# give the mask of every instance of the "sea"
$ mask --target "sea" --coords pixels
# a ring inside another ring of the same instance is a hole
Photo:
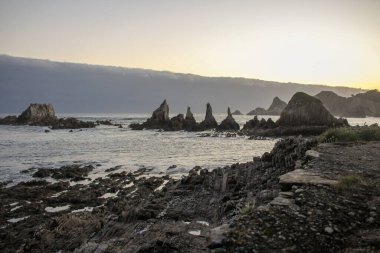
[[[106,176],[105,170],[119,165],[119,171],[131,172],[143,168],[149,169],[151,175],[163,175],[168,174],[174,177],[180,177],[186,174],[195,166],[200,166],[209,170],[234,164],[252,161],[253,158],[271,150],[278,139],[251,140],[245,136],[228,137],[223,134],[217,134],[213,132],[187,132],[183,131],[167,132],[156,130],[133,131],[127,126],[132,123],[142,123],[152,114],[136,114],[92,113],[76,114],[58,114],[57,117],[73,117],[86,121],[109,120],[115,124],[120,124],[124,127],[100,125],[93,129],[63,130],[52,130],[46,133],[49,127],[29,126],[14,126],[0,125],[0,182],[11,181],[11,185],[24,181],[33,180],[31,174],[20,172],[32,168],[58,168],[64,165],[92,165],[96,168],[91,172],[90,178],[102,177]],[[348,122],[352,125],[370,125],[374,123],[380,124],[380,118],[368,118],[348,118]],[[234,115],[235,120],[242,126],[254,116]],[[227,116],[224,114],[214,114],[216,121],[220,122]],[[203,120],[205,114],[193,114],[198,123]],[[279,116],[261,116],[266,119],[271,118],[276,121]],[[2,114],[1,118],[9,114]]]

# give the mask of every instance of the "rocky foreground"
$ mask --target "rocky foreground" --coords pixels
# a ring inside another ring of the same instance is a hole
[[[111,168],[107,177],[90,181],[85,179],[93,168],[89,166],[63,167],[55,171],[42,168],[25,171],[37,178],[53,177],[59,181],[52,184],[44,180],[21,183],[7,188],[4,184],[0,190],[0,247],[3,252],[375,252],[380,250],[380,221],[379,217],[380,203],[380,142],[333,144],[321,144],[317,146],[315,141],[298,138],[288,138],[277,143],[271,152],[256,158],[251,162],[229,166],[211,171],[197,167],[190,171],[189,175],[177,181],[166,176],[151,176],[145,168],[133,173],[120,172],[118,167]]]

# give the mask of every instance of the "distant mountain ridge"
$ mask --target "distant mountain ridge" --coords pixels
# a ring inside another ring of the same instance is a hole
[[[380,117],[380,92],[376,90],[372,90],[364,93],[357,94],[347,98],[340,96],[331,91],[323,91],[315,95],[333,115],[344,117],[364,117],[369,116],[376,117]]]
[[[343,87],[334,87],[319,85],[309,85],[264,81],[256,79],[221,77],[206,77],[189,74],[181,74],[163,71],[71,63],[15,57],[0,54],[0,113],[15,113],[20,112],[31,103],[52,103],[58,112],[149,112],[165,98],[170,102],[173,113],[184,112],[188,105],[192,105],[193,112],[204,112],[205,103],[210,102],[215,112],[225,112],[227,106],[247,111],[260,105],[267,107],[272,98],[279,95],[287,102],[294,93],[301,91],[313,95],[323,90],[328,91],[333,91],[341,96],[350,96],[364,91],[360,89]]]

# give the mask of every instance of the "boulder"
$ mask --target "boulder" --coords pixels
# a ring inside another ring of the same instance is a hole
[[[4,118],[0,118],[0,124],[5,125],[16,125],[17,123],[17,116],[7,116]]]
[[[273,100],[272,103],[268,109],[267,112],[268,115],[280,115],[282,111],[287,105],[287,103],[281,100],[281,99],[276,96]]]
[[[199,127],[201,128],[198,130],[205,130],[217,128],[218,125],[212,113],[212,108],[210,104],[211,103],[207,103],[206,111],[206,115],[204,121],[201,122]]]
[[[278,125],[282,127],[305,126],[327,126],[325,127],[341,126],[345,124],[336,118],[325,108],[320,100],[305,93],[301,92],[297,92],[291,99],[288,104],[282,112],[280,118],[277,122]]]
[[[22,124],[37,125],[48,125],[53,122],[57,120],[53,106],[50,104],[30,104],[28,108],[20,115],[19,115],[17,119],[18,123]]]
[[[231,114],[234,115],[242,115],[244,114],[239,111],[241,110],[236,110]]]
[[[236,131],[240,129],[240,128],[239,124],[235,121],[232,115],[229,106],[228,108],[228,114],[226,118],[221,123],[217,128],[218,130],[223,131],[228,130],[232,130]]]

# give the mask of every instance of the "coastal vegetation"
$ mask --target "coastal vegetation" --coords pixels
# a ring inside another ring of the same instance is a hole
[[[367,141],[380,141],[380,127],[376,124],[369,126],[359,126],[349,127],[335,128],[331,128],[326,131],[320,135],[319,140],[321,143],[326,142],[344,142]]]

